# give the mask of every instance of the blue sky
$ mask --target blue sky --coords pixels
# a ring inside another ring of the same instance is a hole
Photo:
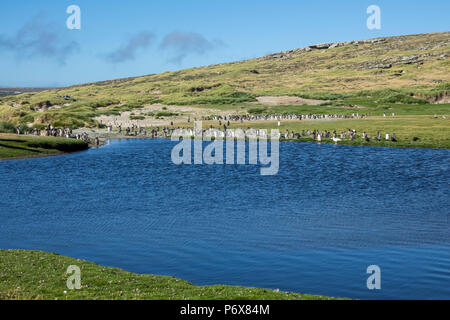
[[[225,1],[209,0],[111,0],[107,1],[101,0],[0,0],[0,86],[63,86],[81,83],[148,74],[257,57],[270,53],[301,47],[316,43],[364,39],[385,36],[432,32],[450,31],[450,1],[444,0],[368,0],[317,0],[313,1],[291,0],[229,0]],[[366,26],[367,14],[365,9],[373,3],[381,8],[381,30],[368,30]],[[66,10],[69,5],[78,5],[81,9],[81,30],[68,30],[66,26],[67,15]]]

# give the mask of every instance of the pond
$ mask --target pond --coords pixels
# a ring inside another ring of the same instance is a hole
[[[118,267],[134,272],[176,276],[199,285],[224,284],[271,288],[286,291],[365,299],[450,299],[450,212],[448,204],[450,197],[450,150],[365,147],[289,142],[280,142],[279,174],[262,177],[259,165],[175,165],[171,160],[171,151],[176,143],[160,139],[143,140],[113,140],[103,147],[61,156],[0,162],[0,248],[7,249],[17,248],[43,250],[92,261],[102,265]],[[366,271],[369,265],[378,265],[381,270],[381,290],[367,290],[366,281],[370,275]]]

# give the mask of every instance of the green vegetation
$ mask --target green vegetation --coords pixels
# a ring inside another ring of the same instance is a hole
[[[358,113],[368,115],[376,122],[363,129],[369,122],[356,120],[335,125],[333,121],[327,129],[338,129],[343,126],[358,127],[365,131],[383,131],[385,118],[375,118],[390,113],[396,113],[396,122],[390,122],[386,128],[398,134],[404,131],[407,141],[418,135],[423,146],[446,146],[449,137],[448,122],[443,122],[436,128],[426,120],[435,114],[449,117],[450,81],[450,32],[391,37],[380,41],[363,41],[346,43],[325,49],[292,50],[255,59],[137,77],[100,82],[0,98],[0,121],[7,122],[14,126],[21,125],[41,127],[47,124],[69,128],[88,127],[97,128],[101,126],[96,119],[100,116],[118,116],[125,112],[133,112],[153,104],[160,104],[163,110],[146,113],[136,112],[129,120],[167,119],[181,115],[199,118],[199,114],[209,109],[211,115],[219,112],[260,114],[277,113],[328,114],[332,113],[343,114]],[[318,105],[273,106],[261,105],[255,99],[260,96],[293,96],[324,101]],[[417,133],[404,127],[411,124],[410,116],[416,116]],[[12,128],[2,124],[4,132]],[[427,138],[428,133],[440,138]],[[392,123],[399,127],[388,127]],[[171,106],[169,112],[166,106]],[[442,134],[435,131],[442,130]]]
[[[145,118],[145,116],[139,115],[130,115],[130,119],[133,120],[144,120]]]
[[[94,263],[39,251],[17,250],[0,250],[0,300],[33,299],[51,300],[58,299],[64,300],[95,299],[117,300],[122,299],[199,300],[219,299],[228,300],[262,300],[266,299],[275,300],[293,300],[332,299],[327,297],[304,294],[280,292],[268,289],[262,289],[220,285],[208,286],[196,286],[186,281],[168,276],[162,276],[138,274],[131,273],[117,268],[102,267]],[[77,265],[81,271],[81,290],[68,290],[66,283],[70,274],[66,274],[67,268],[72,265]]]
[[[266,129],[269,133],[271,129],[278,129],[283,135],[286,130],[300,133],[304,130],[318,130],[322,132],[326,130],[332,132],[336,130],[338,137],[340,133],[352,129],[357,130],[358,136],[355,140],[345,139],[337,144],[356,145],[387,146],[392,147],[435,148],[450,148],[450,120],[439,117],[435,119],[432,115],[415,115],[412,109],[411,113],[396,114],[393,118],[389,112],[386,117],[380,116],[373,116],[361,119],[338,119],[316,120],[302,120],[282,121],[279,128],[276,121],[256,121],[240,123],[241,122],[231,122],[229,128],[232,129],[240,128],[246,130],[248,127],[256,129]],[[218,128],[218,121],[204,121],[202,125],[205,128],[212,126]],[[397,142],[385,141],[385,133],[391,134],[395,133]],[[296,112],[298,107],[272,107],[277,110],[286,108],[292,111]],[[361,136],[364,131],[371,137],[368,142],[363,140]],[[313,142],[312,137],[303,137],[297,141]],[[192,127],[192,123],[181,123],[180,126],[185,127]],[[436,108],[449,108],[450,105],[437,105]],[[375,141],[378,131],[381,135],[381,141]],[[325,143],[335,143],[330,139],[321,139]],[[354,109],[351,113],[357,113]],[[415,142],[413,138],[418,138]],[[320,111],[316,113],[324,113]]]
[[[88,144],[86,142],[79,140],[54,137],[42,137],[26,136],[11,134],[0,134],[0,160],[11,158],[18,158],[51,155],[58,154],[64,152],[72,152],[84,150],[88,148]]]
[[[168,111],[157,111],[159,112],[150,113],[148,114],[156,118],[170,117],[177,116],[180,114]]]
[[[276,111],[272,109],[272,112],[268,111],[267,108],[263,107],[255,107],[257,108],[252,108],[248,109],[248,113],[251,114],[266,114],[277,113]],[[283,110],[283,114],[284,113],[287,111]]]
[[[15,131],[15,126],[12,124],[8,122],[0,122],[0,133],[14,133]]]
[[[173,94],[170,98],[163,101],[167,104],[172,105],[193,105],[216,104],[236,104],[246,102],[251,102],[256,101],[255,97],[249,93],[237,91],[236,89],[229,85],[219,84],[208,90],[194,91],[191,89],[186,92],[177,92]]]
[[[367,99],[354,99],[346,99],[344,105],[340,105],[330,104],[315,106],[302,105],[298,106],[267,106],[263,108],[248,107],[246,112],[257,114],[291,114],[295,113],[300,114],[340,114],[347,115],[356,114],[363,114],[369,116],[382,116],[385,112],[387,116],[392,114],[405,116],[410,115],[431,115],[429,116],[450,114],[450,103],[444,104],[411,104],[377,103]]]

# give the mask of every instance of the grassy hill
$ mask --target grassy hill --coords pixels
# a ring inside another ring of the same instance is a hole
[[[37,92],[45,90],[47,90],[50,88],[38,88],[20,87],[0,87],[0,97],[5,96],[16,95],[28,92]]]
[[[349,114],[357,112],[380,117],[384,113],[394,113],[399,116],[427,116],[448,114],[450,97],[450,32],[410,35],[359,41],[313,45],[300,49],[291,50],[254,59],[131,78],[119,79],[0,98],[0,121],[6,121],[16,125],[21,124],[40,128],[49,123],[55,126],[75,128],[99,126],[99,117],[119,116],[125,112],[131,120],[152,119],[174,119],[176,124],[185,125],[186,116],[225,113],[286,113],[291,112],[314,113],[336,113]],[[293,96],[317,100],[314,106],[299,102],[291,105],[269,105],[259,102],[260,96]],[[445,137],[432,143],[437,146],[450,144],[450,131]],[[427,125],[418,124],[418,131],[425,139]],[[154,112],[141,113],[143,106],[156,106]],[[448,127],[448,121],[437,126],[437,130]],[[168,107],[170,112],[165,114]]]
[[[234,300],[327,300],[331,298],[321,296],[304,294],[281,292],[277,290],[218,285],[210,286],[196,286],[186,281],[168,276],[161,276],[130,273],[118,268],[103,267],[91,262],[39,251],[21,250],[0,250],[0,300],[27,300],[31,299],[50,300],[59,299],[68,300],[91,299],[122,300],[126,299],[197,300]],[[79,266],[81,273],[81,290],[68,290],[66,283],[68,278],[67,268],[72,265]]]

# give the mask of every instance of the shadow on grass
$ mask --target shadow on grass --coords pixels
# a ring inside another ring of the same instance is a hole
[[[22,143],[20,142],[25,142],[25,140],[15,139],[1,139],[0,137],[0,141],[11,142],[17,142]]]
[[[27,151],[31,152],[40,153],[42,152],[39,150],[29,148],[14,146],[2,144],[0,142],[0,147],[4,147],[5,148],[21,150]],[[7,140],[10,141],[12,140]]]

